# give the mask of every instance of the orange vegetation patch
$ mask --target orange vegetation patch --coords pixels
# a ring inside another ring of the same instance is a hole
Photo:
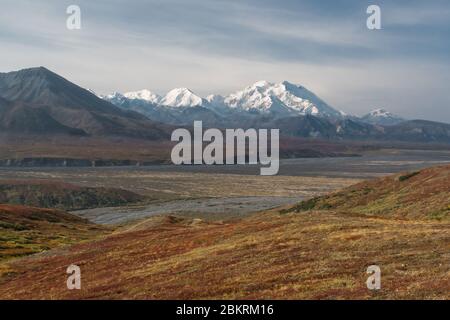
[[[229,223],[204,223],[171,218],[163,219],[155,223],[141,223],[139,227],[120,232],[99,240],[75,245],[63,250],[53,250],[50,255],[32,257],[7,263],[9,273],[0,278],[0,298],[61,299],[264,299],[393,299],[404,298],[449,299],[450,271],[449,260],[450,244],[449,223],[433,221],[418,221],[375,218],[330,212],[312,212],[292,214],[267,213]],[[366,267],[373,264],[380,265],[382,272],[382,288],[379,292],[366,289]],[[66,286],[66,267],[74,263],[82,268],[82,290],[68,290]]]

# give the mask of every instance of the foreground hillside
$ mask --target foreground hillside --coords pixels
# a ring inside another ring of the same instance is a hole
[[[449,298],[449,224],[358,217],[340,214],[315,212],[313,213],[280,215],[275,213],[263,215],[235,223],[221,224],[183,223],[173,219],[154,225],[149,222],[140,228],[113,235],[99,241],[72,246],[69,250],[53,251],[52,255],[28,258],[26,264],[16,261],[8,265],[10,273],[0,278],[0,298],[93,299],[99,298],[116,299],[208,299],[212,298],[243,299],[271,298],[275,299],[386,298]],[[79,265],[82,271],[82,289],[78,291],[67,291],[65,283],[65,268],[72,263]],[[377,292],[366,289],[366,267],[376,263],[382,268],[382,289]]]
[[[441,210],[442,201],[427,199],[436,194],[450,199],[448,185],[437,183],[448,171],[448,166],[425,170],[416,174],[404,174],[367,183],[374,189],[369,202],[367,194],[351,191],[364,189],[362,184],[339,194],[372,215],[360,214],[349,203],[348,210],[341,206],[338,210],[330,208],[287,213],[275,210],[240,220],[223,223],[206,222],[173,217],[157,217],[137,223],[102,239],[75,245],[65,250],[53,250],[52,254],[27,258],[26,263],[19,259],[3,265],[10,272],[0,277],[0,298],[94,299],[99,298],[124,299],[209,299],[213,298],[236,299],[367,299],[372,298],[450,299],[450,223],[445,219],[416,219],[415,215],[405,215],[403,206]],[[82,274],[82,289],[78,291],[67,291],[65,268],[71,264],[80,265]],[[382,271],[382,288],[378,292],[366,289],[366,268],[373,264],[379,265]],[[389,197],[388,193],[399,201],[378,215],[370,209],[375,198]],[[416,195],[429,189],[427,182],[434,180],[433,192],[422,197]],[[409,190],[398,187],[395,181],[415,183]],[[413,194],[414,198],[407,202],[407,193]]]
[[[58,210],[38,208],[14,205],[8,205],[0,204],[0,261],[8,259],[45,251],[62,245],[71,244],[90,239],[106,232],[106,228],[98,226],[76,216]],[[2,270],[0,266],[0,275]]]

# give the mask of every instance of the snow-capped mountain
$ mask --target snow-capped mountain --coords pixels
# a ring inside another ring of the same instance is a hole
[[[225,102],[225,98],[221,95],[215,94],[211,94],[206,97],[206,101],[208,102],[207,108],[222,115],[226,115],[233,111]]]
[[[162,97],[155,93],[154,93],[149,90],[145,89],[137,91],[129,92],[128,92],[122,95],[125,97],[129,99],[135,99],[142,100],[155,104],[159,104],[160,100],[161,102]]]
[[[203,98],[187,88],[177,88],[170,91],[163,97],[160,96],[148,90],[144,90],[122,94],[116,92],[103,98],[119,106],[124,105],[129,106],[138,103],[141,108],[146,102],[155,105],[178,108],[195,107],[203,107],[212,110],[221,114],[238,111],[250,114],[269,114],[275,118],[303,115],[311,115],[321,117],[336,119],[341,119],[345,114],[334,109],[318,97],[313,93],[302,86],[295,85],[286,81],[279,83],[272,83],[265,81],[259,81],[241,90],[224,97],[220,95],[213,94]]]
[[[127,98],[122,94],[118,92],[113,92],[112,94],[104,95],[97,96],[112,103],[115,105],[120,106]]]
[[[241,109],[247,111],[256,111],[262,113],[271,113],[277,115],[312,115],[320,117],[335,118],[341,118],[344,114],[336,110],[319,98],[313,93],[302,86],[298,86],[286,81],[279,83],[272,83],[265,81],[259,81],[241,91],[231,94],[224,99],[224,103],[231,108]]]
[[[367,114],[362,117],[361,116],[361,121],[372,124],[381,125],[394,125],[402,122],[406,120],[382,108],[378,108],[373,110]]]
[[[153,120],[170,124],[183,125],[191,123],[195,120],[201,120],[207,125],[219,127],[224,127],[238,123],[245,126],[250,124],[257,125],[262,122],[285,118],[309,115],[334,121],[345,118],[345,114],[334,109],[327,104],[313,93],[305,88],[285,81],[280,83],[272,83],[265,81],[259,81],[241,90],[226,96],[215,94],[210,95],[204,98],[196,94],[188,88],[178,88],[170,90],[167,94],[162,97],[147,89],[123,94],[116,92],[102,98],[124,109],[138,112]]]
[[[209,102],[197,95],[188,88],[177,88],[170,91],[161,99],[160,104],[165,106],[176,107],[185,107],[204,106]]]
[[[228,106],[225,103],[225,97],[224,97],[219,94],[211,94],[205,98],[211,106],[223,108]]]
[[[135,100],[141,102],[154,104],[158,104],[162,98],[158,95],[146,89],[131,92],[127,92],[123,94],[118,92],[113,92],[112,94],[104,95],[99,95],[99,97],[120,106],[121,104]]]
[[[312,116],[328,120],[334,123],[339,123],[345,120],[351,120],[355,124],[361,124],[362,128],[366,124],[388,126],[398,124],[406,120],[383,109],[376,109],[361,118],[346,114],[333,108],[312,92],[302,86],[285,81],[278,83],[273,83],[266,81],[259,81],[241,90],[225,96],[213,94],[203,98],[187,88],[179,88],[173,89],[163,96],[146,89],[123,94],[115,92],[102,98],[124,109],[138,112],[153,120],[171,124],[187,124],[195,120],[201,120],[210,125],[222,127],[237,123],[258,125],[260,123],[280,119],[305,116]]]

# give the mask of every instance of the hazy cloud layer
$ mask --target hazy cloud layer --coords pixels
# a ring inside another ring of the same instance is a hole
[[[186,86],[200,94],[219,93],[226,94],[262,79],[273,81],[287,80],[304,85],[322,97],[330,104],[349,113],[362,114],[375,107],[381,107],[410,118],[424,118],[450,122],[450,2],[446,1],[310,1],[291,0],[287,1],[249,0],[245,1],[177,0],[145,1],[141,0],[51,1],[2,0],[0,14],[0,71],[6,72],[26,67],[43,65],[79,84],[101,93],[135,90],[146,88],[162,94],[174,87]],[[65,28],[66,9],[69,4],[78,4],[82,11],[82,30],[70,31]],[[366,7],[374,3],[380,5],[382,12],[382,30],[371,31],[366,28]]]

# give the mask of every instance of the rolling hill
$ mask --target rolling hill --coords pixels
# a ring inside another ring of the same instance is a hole
[[[178,217],[156,217],[135,223],[99,240],[74,245],[67,249],[56,249],[46,256],[31,256],[23,264],[20,259],[0,265],[9,272],[0,277],[0,298],[27,299],[226,299],[449,299],[448,263],[449,259],[450,227],[447,214],[434,215],[434,211],[447,210],[450,197],[448,178],[450,166],[426,169],[416,173],[406,173],[359,184],[332,195],[285,210],[276,209],[239,220],[223,222],[208,222]],[[73,262],[81,267],[82,279],[82,290],[66,290],[64,283],[65,268]],[[366,288],[367,267],[374,264],[379,265],[382,271],[381,290],[371,291]]]
[[[424,169],[416,172],[403,173],[375,180],[366,181],[347,188],[337,193],[315,198],[302,202],[289,211],[299,212],[314,210],[335,210],[347,213],[362,214],[370,216],[423,219],[431,218],[446,219],[450,218],[450,166],[443,166]]]

